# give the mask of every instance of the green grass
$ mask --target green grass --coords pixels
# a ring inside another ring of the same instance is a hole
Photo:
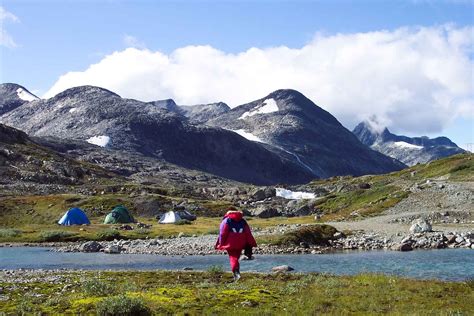
[[[59,278],[59,282],[36,281],[23,284],[0,282],[9,299],[0,301],[0,311],[11,315],[20,311],[30,314],[95,314],[107,311],[122,312],[141,310],[148,311],[154,314],[186,314],[190,315],[213,314],[233,315],[237,314],[282,315],[313,315],[318,314],[341,315],[377,315],[381,314],[400,315],[472,315],[474,311],[474,290],[470,282],[449,282],[413,280],[381,275],[365,274],[354,276],[335,276],[315,274],[259,274],[243,273],[240,281],[236,283],[232,282],[232,274],[212,271],[206,272],[172,272],[168,271],[156,272],[104,272],[54,272]],[[103,291],[90,291],[82,284],[94,279],[99,279],[106,284],[114,283],[114,289],[110,294],[105,296]],[[70,284],[68,291],[61,291],[66,284]]]

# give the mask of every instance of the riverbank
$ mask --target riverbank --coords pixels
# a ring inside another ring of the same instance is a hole
[[[7,313],[90,314],[100,312],[130,312],[148,314],[283,314],[302,315],[323,313],[330,314],[430,314],[434,315],[449,314],[474,314],[474,285],[472,281],[460,282],[422,281],[387,276],[366,274],[347,277],[340,277],[318,274],[301,275],[297,274],[267,274],[245,273],[239,282],[233,283],[231,275],[214,267],[205,272],[136,272],[114,272],[66,271],[52,270],[0,271],[0,311]]]
[[[439,232],[414,233],[390,235],[372,232],[367,233],[356,231],[347,236],[340,232],[336,233],[333,239],[327,241],[326,245],[315,245],[302,241],[296,245],[285,245],[277,244],[278,238],[287,232],[296,230],[307,225],[292,225],[290,226],[281,226],[277,228],[256,233],[259,243],[259,247],[253,250],[255,254],[317,254],[345,250],[397,250],[406,251],[416,249],[434,249],[455,248],[474,249],[474,232],[469,231],[457,232],[453,231]],[[214,246],[217,236],[212,234],[187,236],[179,234],[173,238],[155,238],[127,240],[73,242],[25,243],[1,243],[0,247],[16,247],[20,246],[47,247],[59,252],[102,252],[114,254],[148,254],[177,256],[198,255],[210,255],[222,253],[215,250]]]
[[[402,234],[391,236],[375,233],[353,232],[346,237],[343,233],[337,232],[332,240],[327,240],[327,245],[315,245],[302,241],[296,245],[277,244],[278,238],[272,238],[276,235],[261,235],[259,246],[255,250],[255,254],[315,254],[343,250],[371,250],[388,249],[405,251],[415,249],[428,249],[461,248],[474,249],[474,232],[433,232],[409,234]],[[221,253],[213,248],[218,235],[186,236],[177,235],[179,237],[166,239],[124,240],[105,241],[101,242],[93,241],[82,243],[73,243],[55,248],[55,251],[66,252],[94,252],[138,254],[177,255],[208,255]]]

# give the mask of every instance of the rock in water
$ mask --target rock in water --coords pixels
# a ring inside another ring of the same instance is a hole
[[[280,265],[282,266],[277,266],[272,268],[272,271],[275,272],[285,272],[294,271],[294,268],[290,267],[292,266],[284,265]]]
[[[432,231],[432,227],[430,223],[425,219],[424,218],[420,218],[415,220],[414,220],[411,227],[410,228],[410,232],[413,233],[421,233],[430,232]]]

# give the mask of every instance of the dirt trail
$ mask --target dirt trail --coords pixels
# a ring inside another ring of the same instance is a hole
[[[446,217],[446,223],[437,223],[433,225],[433,230],[447,232],[458,231],[456,232],[474,231],[474,182],[459,182],[455,183],[451,182],[438,181],[429,183],[422,188],[418,186],[414,186],[410,195],[405,199],[393,207],[388,209],[378,216],[357,221],[328,222],[339,230],[360,230],[393,236],[400,233],[403,235],[408,233],[410,225],[410,219],[414,217],[434,217],[433,213],[448,214]],[[457,217],[464,218],[460,223],[455,223]],[[397,220],[402,223],[392,222]]]

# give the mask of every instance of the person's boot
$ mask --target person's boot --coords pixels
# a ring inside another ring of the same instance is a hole
[[[235,282],[237,282],[241,277],[240,272],[241,271],[237,270],[233,272],[233,277]]]

